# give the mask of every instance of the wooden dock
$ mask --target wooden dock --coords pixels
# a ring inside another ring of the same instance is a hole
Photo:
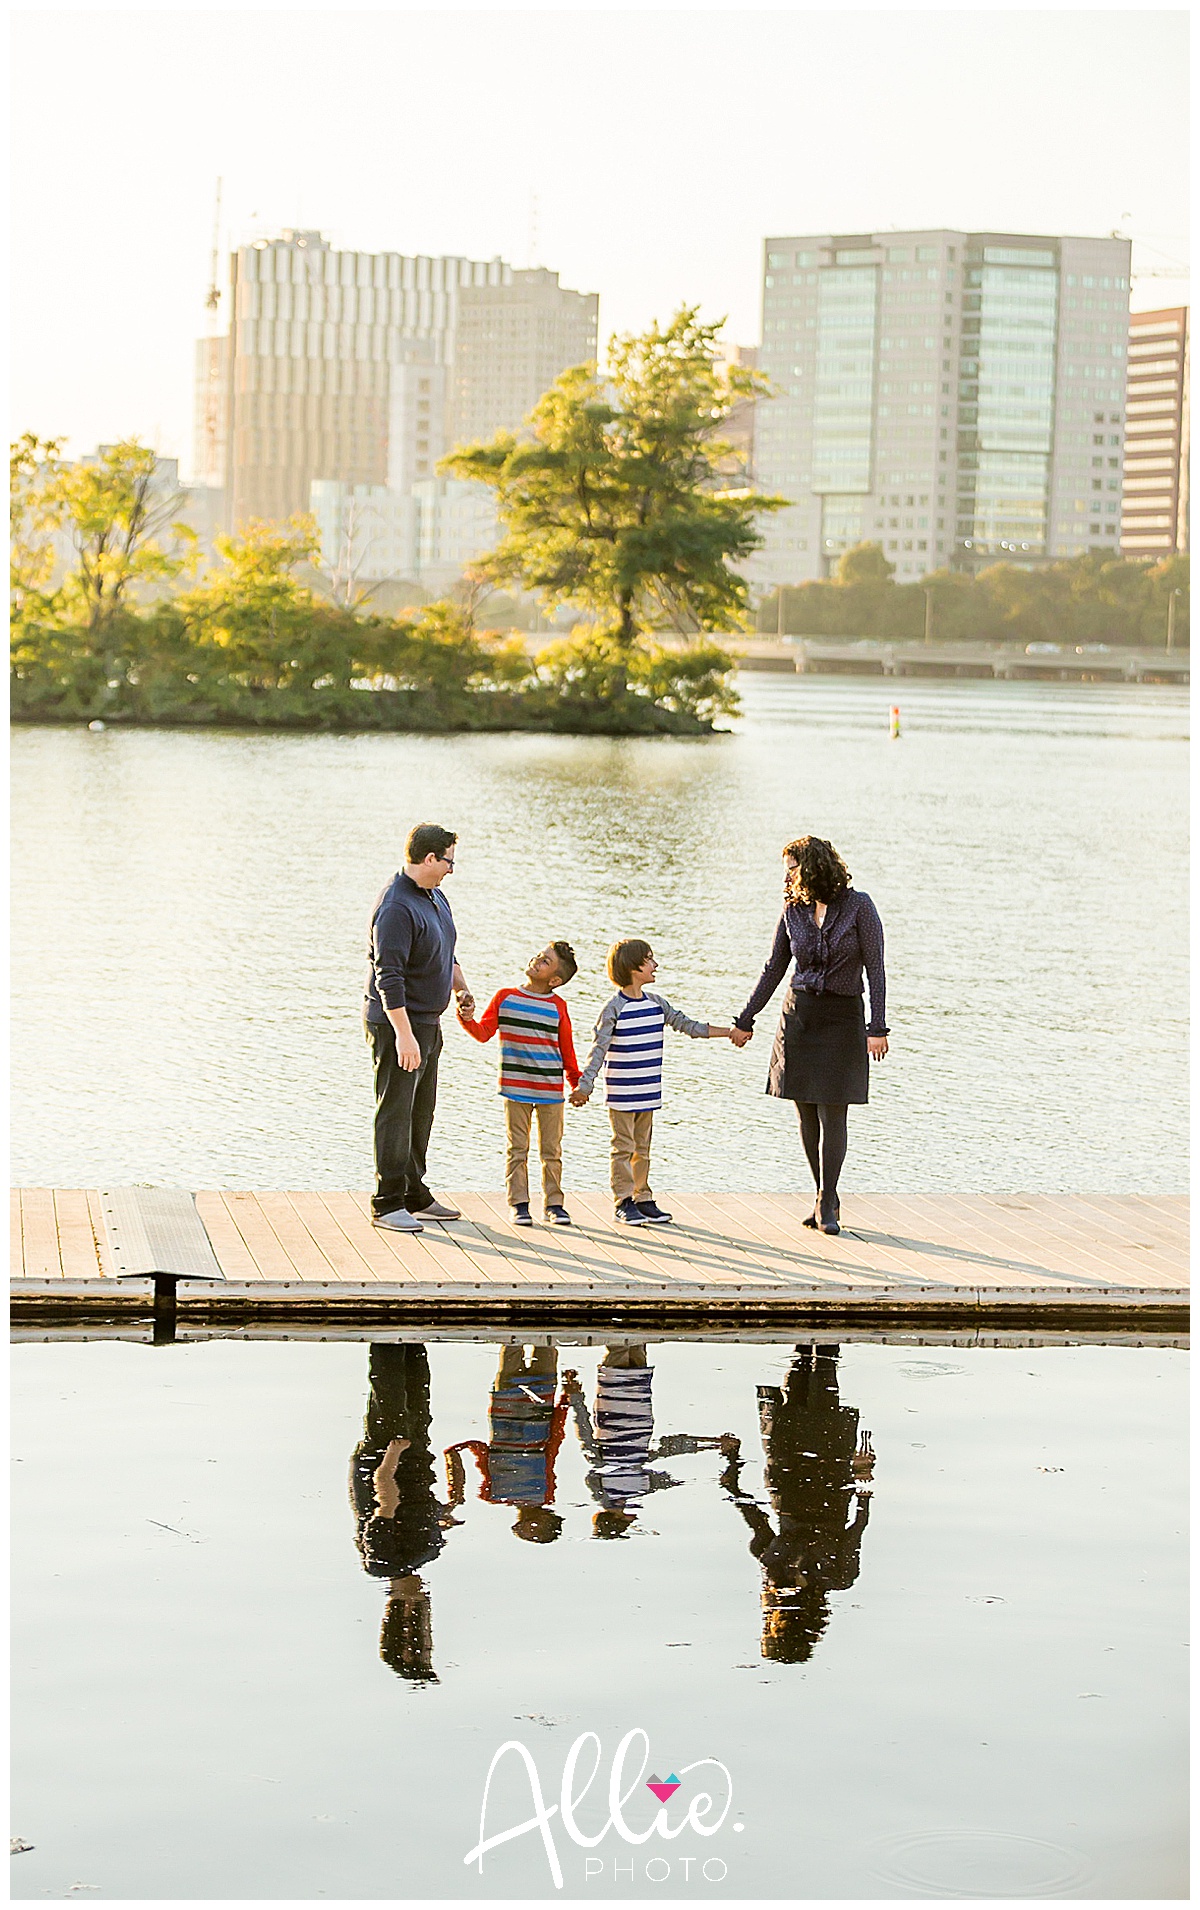
[[[675,1224],[630,1230],[614,1224],[607,1195],[571,1192],[572,1228],[513,1227],[502,1194],[450,1195],[464,1216],[406,1236],[373,1228],[365,1193],[200,1191],[193,1198],[221,1277],[156,1283],[180,1322],[542,1319],[625,1325],[639,1319],[845,1319],[974,1323],[981,1320],[1152,1321],[1163,1331],[1187,1325],[1187,1197],[1059,1195],[845,1195],[842,1234],[826,1237],[799,1225],[808,1205],[791,1194],[683,1194],[667,1199]],[[155,1279],[122,1276],[108,1241],[102,1195],[93,1189],[20,1189],[13,1192],[13,1320],[125,1319],[155,1310]]]

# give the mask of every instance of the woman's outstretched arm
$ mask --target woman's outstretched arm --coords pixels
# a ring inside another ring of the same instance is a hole
[[[785,909],[779,920],[770,954],[757,983],[744,1008],[734,1019],[734,1027],[748,1034],[752,1030],[754,1018],[771,998],[787,970],[792,953]]]

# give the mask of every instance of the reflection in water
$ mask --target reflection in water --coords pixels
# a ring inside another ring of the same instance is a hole
[[[722,1480],[751,1530],[750,1551],[762,1567],[762,1656],[779,1662],[806,1663],[829,1623],[829,1592],[848,1589],[858,1578],[862,1534],[867,1526],[874,1458],[869,1431],[858,1436],[859,1411],[839,1403],[838,1346],[798,1346],[783,1387],[759,1386],[757,1399],[765,1454],[764,1478],[777,1522],[739,1485],[740,1459],[732,1456]]]
[[[762,1568],[763,1657],[784,1662],[806,1662],[829,1623],[828,1593],[849,1588],[858,1577],[860,1540],[867,1524],[874,1457],[869,1433],[858,1434],[859,1412],[840,1403],[837,1346],[798,1346],[783,1386],[759,1386],[758,1405],[765,1456],[764,1479],[774,1516],[741,1486],[741,1444],[735,1435],[667,1434],[654,1443],[653,1374],[644,1343],[607,1347],[597,1372],[594,1405],[590,1414],[577,1372],[565,1370],[559,1391],[557,1348],[503,1345],[489,1403],[489,1439],[462,1440],[445,1449],[449,1503],[441,1503],[434,1491],[429,1362],[423,1344],[372,1346],[365,1430],[351,1464],[351,1492],[363,1569],[388,1584],[380,1644],[381,1658],[404,1679],[435,1684],[430,1594],[420,1573],[440,1555],[466,1491],[465,1453],[479,1466],[481,1501],[516,1508],[513,1535],[541,1545],[557,1540],[565,1522],[554,1508],[557,1460],[570,1411],[589,1467],[585,1480],[594,1500],[593,1535],[602,1540],[627,1536],[648,1494],[685,1483],[652,1462],[709,1450],[721,1451],[726,1461],[719,1483],[751,1528],[750,1550]]]
[[[652,1397],[653,1369],[648,1366],[645,1344],[607,1347],[597,1374],[594,1420],[590,1419],[578,1380],[569,1395],[581,1444],[592,1465],[586,1481],[600,1508],[593,1517],[593,1535],[604,1540],[622,1537],[635,1520],[642,1498],[651,1492],[683,1483],[664,1472],[651,1469],[650,1458],[673,1456],[715,1448],[735,1454],[738,1443],[732,1434],[718,1437],[669,1434],[651,1453],[654,1427]]]
[[[469,1451],[478,1463],[481,1479],[479,1497],[491,1503],[517,1506],[518,1512],[512,1531],[516,1537],[536,1543],[552,1543],[561,1533],[563,1520],[552,1508],[555,1494],[555,1461],[565,1428],[568,1389],[578,1378],[572,1371],[564,1375],[564,1392],[556,1404],[557,1348],[546,1346],[533,1347],[527,1363],[523,1346],[502,1346],[498,1371],[491,1395],[489,1413],[490,1441],[466,1440],[446,1449],[451,1506],[461,1506],[466,1488],[462,1452]]]
[[[450,1509],[436,1499],[433,1488],[434,1462],[429,1440],[431,1416],[429,1363],[424,1345],[381,1344],[369,1348],[369,1395],[363,1436],[352,1458],[350,1486],[358,1547],[366,1573],[389,1581],[380,1641],[380,1656],[400,1676],[418,1682],[437,1682],[432,1659],[432,1628],[429,1593],[418,1572],[437,1557],[445,1542],[445,1528],[455,1524]]]

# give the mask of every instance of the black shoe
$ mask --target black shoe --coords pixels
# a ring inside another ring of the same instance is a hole
[[[801,1224],[807,1228],[821,1230],[820,1205],[820,1198],[819,1194],[812,1214],[804,1218]],[[833,1202],[833,1215],[835,1220],[840,1220],[840,1202],[835,1194]]]
[[[654,1200],[635,1202],[638,1210],[645,1220],[653,1224],[662,1224],[671,1222],[674,1218],[671,1214],[659,1208]]]
[[[572,1225],[570,1216],[564,1205],[550,1205],[544,1209],[544,1218],[551,1224],[561,1226]]]
[[[817,1222],[819,1230],[824,1234],[835,1235],[840,1234],[840,1203],[835,1195],[827,1199],[823,1194],[819,1197],[817,1213]]]
[[[533,1222],[528,1201],[513,1204],[511,1211],[511,1217],[513,1224],[517,1226],[532,1227]]]
[[[647,1223],[646,1217],[630,1197],[616,1204],[615,1213],[616,1221],[630,1225],[639,1226]]]

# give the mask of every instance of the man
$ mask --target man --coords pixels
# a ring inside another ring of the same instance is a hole
[[[371,1208],[374,1225],[407,1232],[422,1231],[422,1219],[457,1220],[460,1211],[436,1200],[425,1183],[426,1159],[436,1101],[438,1061],[442,1045],[440,1018],[454,992],[461,1014],[472,1016],[475,1005],[455,956],[456,931],[450,907],[437,890],[454,868],[455,834],[431,823],[414,827],[407,840],[405,865],[378,897],[372,913],[364,1014],[366,1035],[373,1052],[376,1105],[374,1136],[376,1186]]]

